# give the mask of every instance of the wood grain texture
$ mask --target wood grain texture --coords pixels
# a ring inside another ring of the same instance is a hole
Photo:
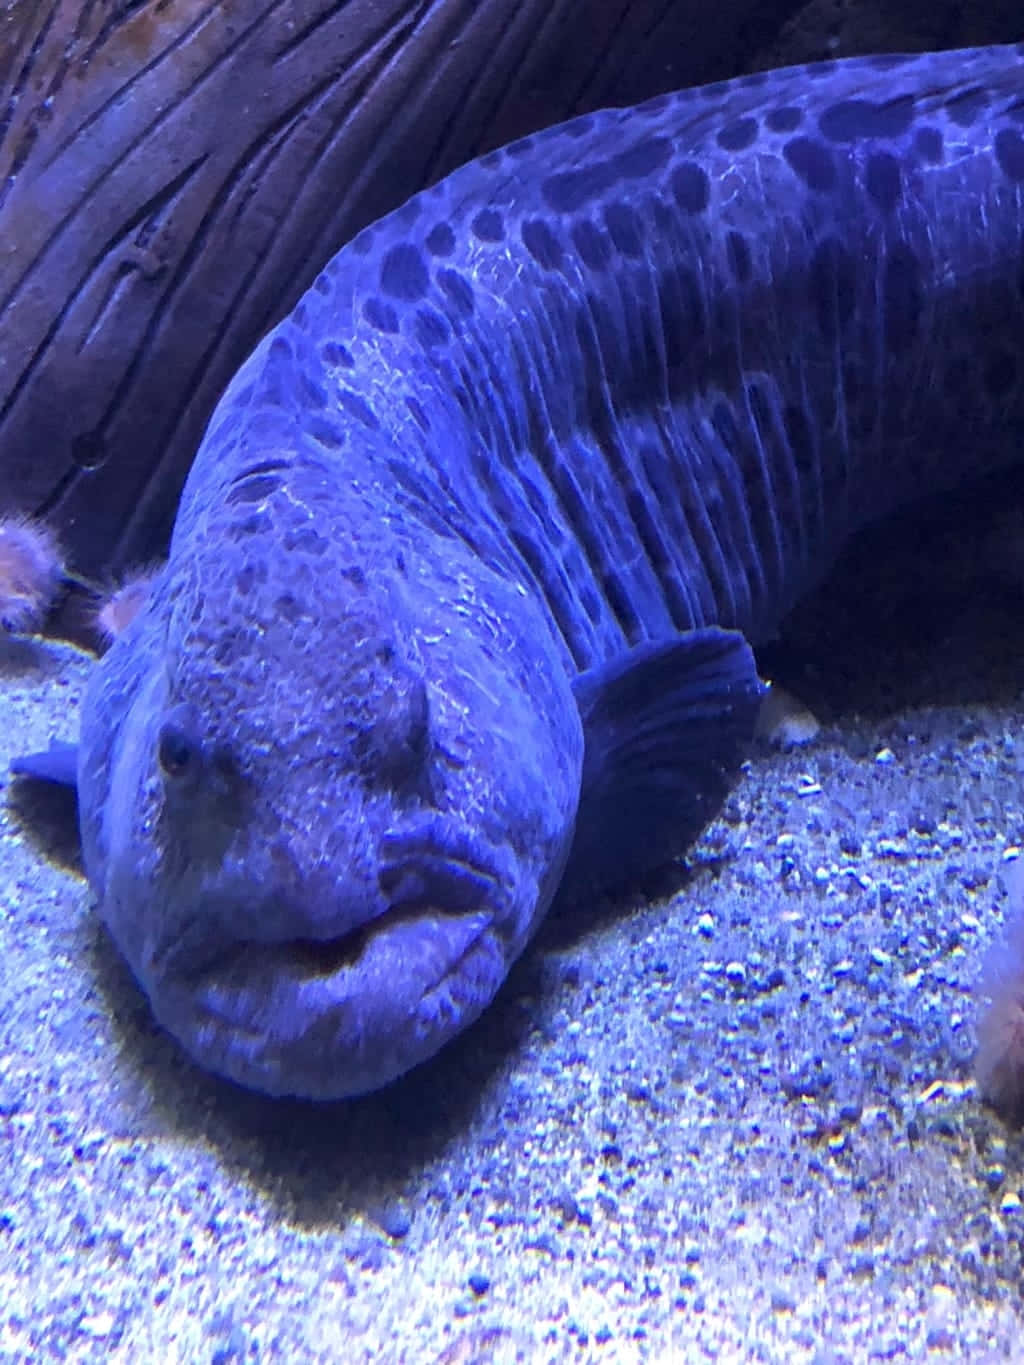
[[[10,0],[0,10],[0,511],[19,509],[48,517],[79,573],[100,574],[157,552],[169,529],[180,487],[210,411],[225,383],[260,335],[290,307],[324,261],[355,231],[467,158],[535,127],[638,91],[635,68],[621,92],[628,55],[658,47],[679,59],[654,61],[641,82],[645,94],[694,78],[711,62],[708,43],[666,42],[685,6],[659,0],[295,0]],[[739,0],[709,47],[723,48],[753,0]]]

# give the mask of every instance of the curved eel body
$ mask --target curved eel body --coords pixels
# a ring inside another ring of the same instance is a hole
[[[747,640],[756,642],[828,567],[850,532],[905,500],[1021,458],[1024,405],[1024,57],[1020,48],[992,48],[791,68],[575,120],[470,163],[354,239],[240,369],[213,416],[186,486],[167,565],[146,608],[98,667],[84,706],[78,773],[85,861],[101,913],[165,1025],[203,1065],[259,1090],[330,1098],[370,1090],[430,1055],[488,1004],[560,886],[578,895],[681,853],[726,793],[746,749],[761,692]]]

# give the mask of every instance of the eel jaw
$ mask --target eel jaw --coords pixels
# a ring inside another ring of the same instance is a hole
[[[271,1094],[334,1100],[378,1088],[430,1056],[477,1017],[494,996],[525,940],[528,915],[516,915],[506,893],[510,884],[475,865],[471,880],[463,863],[448,877],[437,861],[388,877],[399,897],[370,921],[337,936],[280,938],[273,941],[224,937],[210,942],[210,916],[192,915],[189,929],[151,956],[139,974],[158,1020],[202,1066],[250,1088]],[[469,879],[477,891],[468,895]]]

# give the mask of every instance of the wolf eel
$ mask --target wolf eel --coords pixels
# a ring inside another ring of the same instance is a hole
[[[850,532],[909,498],[1021,458],[1024,386],[1024,46],[849,60],[759,74],[577,119],[470,163],[352,240],[236,374],[212,418],[186,486],[166,567],[145,610],[98,666],[84,704],[77,772],[85,863],[102,915],[165,1026],[202,1065],[261,1091],[330,1098],[374,1089],[432,1054],[484,1010],[559,889],[581,896],[681,853],[722,801],[746,750],[762,689],[750,649],[827,569]]]

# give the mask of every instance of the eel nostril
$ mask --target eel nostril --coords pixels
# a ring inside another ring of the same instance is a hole
[[[393,677],[386,698],[375,716],[371,727],[362,737],[360,764],[366,778],[374,784],[382,783],[393,788],[408,784],[420,775],[428,758],[430,747],[430,709],[426,685],[421,676],[401,672]]]
[[[407,723],[405,745],[408,750],[417,760],[417,766],[425,758],[429,744],[430,722],[429,703],[426,685],[422,678],[417,677],[412,681],[407,698]]]

